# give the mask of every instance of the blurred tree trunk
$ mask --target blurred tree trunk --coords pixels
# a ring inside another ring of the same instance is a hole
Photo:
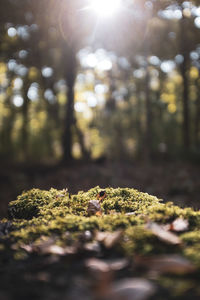
[[[67,86],[67,97],[66,114],[64,126],[63,139],[62,143],[63,145],[63,159],[64,161],[68,161],[72,160],[72,148],[73,144],[72,137],[73,133],[72,133],[74,121],[74,88],[76,76],[77,67],[76,54],[76,48],[73,42],[70,46],[65,44],[64,51],[65,56],[63,56],[66,60],[65,71],[65,75]]]
[[[28,134],[29,136],[28,129],[28,124],[29,120],[28,116],[29,106],[28,92],[29,86],[29,81],[27,76],[26,76],[23,82],[23,98],[24,100],[22,108],[22,116],[23,120],[22,127],[22,142],[23,152],[25,160],[27,159],[29,154],[28,153]]]
[[[74,123],[76,133],[78,138],[82,154],[82,155],[85,160],[89,160],[90,158],[90,153],[87,149],[85,145],[83,132],[81,130],[78,125],[76,119],[75,121],[75,125]]]
[[[198,91],[197,93],[197,97],[195,103],[195,118],[194,122],[195,120],[194,129],[194,140],[196,148],[197,150],[200,145],[199,137],[200,125],[200,90],[199,79],[196,80],[197,91]],[[200,75],[200,69],[199,71],[199,77]]]
[[[148,161],[150,161],[152,156],[152,104],[150,84],[150,78],[149,65],[148,58],[151,52],[151,40],[149,22],[153,16],[153,11],[147,11],[146,9],[146,30],[144,38],[144,49],[145,65],[144,67],[146,72],[144,82],[145,103],[145,110],[146,108],[145,117],[145,126],[144,147],[144,158]]]
[[[184,59],[180,67],[180,71],[182,76],[183,82],[182,105],[183,103],[183,123],[182,127],[183,135],[183,145],[186,152],[188,152],[189,151],[191,139],[190,138],[190,117],[189,96],[189,84],[188,75],[187,73],[189,69],[190,60],[189,53],[187,46],[187,18],[183,17],[180,22],[180,49]]]
[[[6,107],[9,111],[8,115],[4,115],[3,117],[2,128],[1,133],[2,131],[1,140],[1,150],[3,154],[3,158],[4,157],[7,159],[11,159],[9,158],[13,157],[13,146],[12,135],[14,128],[14,126],[16,115],[15,107],[14,107],[12,99],[12,93],[10,93],[10,89],[8,88],[7,90],[5,87],[4,92],[6,95],[5,104],[6,102]],[[8,72],[9,86],[11,86],[12,85],[13,75],[11,72]]]
[[[135,121],[136,127],[137,145],[137,155],[141,158],[142,143],[142,138],[143,134],[142,127],[142,119],[141,121],[142,111],[141,94],[141,87],[139,83],[136,86],[136,123]]]
[[[145,98],[146,116],[145,136],[145,138],[144,153],[146,161],[151,159],[152,151],[152,105],[151,101],[150,84],[150,76],[148,63],[146,60],[146,74],[144,84]],[[147,61],[147,56],[146,59]]]
[[[13,155],[13,147],[12,134],[13,132],[15,119],[16,115],[15,111],[10,94],[6,98],[7,107],[9,108],[9,115],[5,117],[4,118],[3,125],[1,146],[3,146],[2,148],[4,155],[6,159],[10,159]]]

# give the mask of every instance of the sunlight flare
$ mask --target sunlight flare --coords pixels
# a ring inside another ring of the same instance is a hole
[[[111,17],[119,11],[121,3],[121,0],[90,0],[90,8],[100,17],[106,18]]]

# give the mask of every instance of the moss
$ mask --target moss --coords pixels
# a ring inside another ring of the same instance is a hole
[[[200,268],[200,232],[197,228],[196,230],[182,234],[181,237],[185,244],[184,251],[184,255],[195,262],[197,266],[198,265]]]
[[[70,196],[67,190],[61,190],[51,189],[47,191],[36,189],[24,192],[14,201],[10,203],[8,209],[10,221],[3,219],[0,224],[3,231],[3,241],[8,241],[15,245],[16,249],[25,243],[32,243],[42,236],[49,236],[56,235],[59,243],[66,244],[65,232],[69,232],[74,236],[79,236],[79,233],[89,230],[93,232],[98,230],[103,231],[114,231],[122,228],[124,233],[120,243],[122,251],[125,255],[142,254],[147,255],[158,253],[181,253],[193,260],[196,264],[200,266],[200,233],[198,229],[200,225],[200,213],[188,208],[183,209],[170,203],[165,204],[159,199],[146,193],[142,193],[134,189],[124,188],[105,188],[106,195],[101,204],[103,213],[101,217],[95,216],[88,217],[87,213],[88,201],[96,199],[101,187],[95,187],[86,192],[80,191],[78,194]],[[189,221],[189,231],[183,234],[179,234],[183,242],[184,247],[176,246],[170,246],[165,243],[160,241],[153,233],[146,229],[145,223],[149,220],[162,224],[171,222],[178,217],[183,217]],[[9,230],[4,230],[9,223]],[[1,250],[4,249],[2,245]]]
[[[63,199],[63,198],[67,198],[68,194],[64,191],[58,191],[54,189],[52,189],[49,191],[42,191],[38,189],[33,189],[27,192],[23,192],[20,196],[19,195],[16,201],[12,201],[9,205],[8,212],[9,217],[12,219],[13,218],[24,219],[30,219],[39,215],[40,215],[40,212],[43,207],[47,207],[51,208],[54,206],[59,206]]]

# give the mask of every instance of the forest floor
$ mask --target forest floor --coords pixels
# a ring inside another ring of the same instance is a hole
[[[17,195],[21,194],[22,191],[30,189],[34,187],[48,190],[52,187],[59,189],[67,188],[72,193],[76,193],[81,190],[87,190],[98,185],[103,188],[108,186],[117,187],[126,187],[135,188],[139,190],[156,196],[167,201],[171,201],[182,207],[190,206],[196,209],[200,209],[200,165],[182,162],[160,162],[149,164],[148,165],[140,162],[136,163],[118,162],[92,163],[77,162],[68,166],[60,165],[4,165],[1,162],[0,175],[0,216],[6,216],[8,202],[16,199]]]
[[[77,216],[81,206],[86,210],[86,203],[101,189],[97,188],[89,194],[85,193],[77,197],[68,195],[82,190],[86,191],[94,186],[107,187],[128,187],[137,189],[184,207],[192,206],[197,211],[200,207],[200,171],[199,166],[180,162],[173,163],[165,162],[148,165],[137,163],[119,163],[107,162],[102,164],[92,163],[76,163],[67,167],[60,165],[17,165],[7,166],[0,169],[1,215],[6,216],[8,202],[14,200],[24,190],[28,190],[35,187],[48,190],[52,187],[59,190],[66,189],[53,196],[54,205],[41,211],[44,216],[31,220],[13,221],[5,220],[0,223],[0,300],[65,300],[156,300],[185,300],[191,296],[193,300],[198,300],[200,296],[199,281],[200,275],[199,236],[200,213],[190,210],[182,210],[169,205],[155,204],[155,212],[151,207],[151,202],[158,201],[145,194],[149,201],[145,200],[135,201],[145,206],[144,213],[139,212],[135,215],[131,206],[130,213],[125,216],[109,208],[108,216],[86,218],[81,215]],[[76,210],[75,216],[66,217],[68,212],[56,221],[56,214],[72,208],[70,206],[58,207],[56,201],[62,204],[63,194]],[[107,189],[104,207],[108,204],[115,207],[115,201],[109,204],[110,198],[115,197],[115,191]],[[119,189],[121,194],[117,196],[116,201],[127,196],[123,189]],[[7,240],[6,235],[14,230],[14,234]],[[130,250],[132,254],[125,254],[122,249]],[[49,236],[49,230],[55,231],[55,235]],[[28,197],[28,201],[36,199],[33,195]],[[51,223],[51,229],[47,226],[46,219]],[[123,234],[117,228],[120,223]],[[18,250],[18,246],[22,250],[23,258]],[[97,227],[100,231],[92,231]],[[27,197],[22,195],[22,201]],[[33,232],[37,233],[35,238]],[[45,238],[46,233],[49,238]],[[68,227],[70,232],[66,231]]]

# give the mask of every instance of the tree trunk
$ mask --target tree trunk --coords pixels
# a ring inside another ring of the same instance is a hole
[[[137,86],[136,91],[136,118],[135,125],[136,129],[137,147],[137,154],[140,159],[141,157],[141,151],[143,147],[143,141],[142,136],[143,138],[142,122],[141,118],[142,112],[141,93],[141,88],[144,86],[141,87],[139,83],[135,86]]]
[[[23,96],[24,102],[22,108],[22,115],[23,119],[22,128],[22,140],[23,152],[25,160],[28,159],[28,120],[29,101],[27,94],[28,94],[29,84],[28,78],[25,78],[23,84]]]
[[[86,149],[84,141],[84,136],[82,132],[78,126],[77,123],[76,119],[75,122],[75,124],[74,124],[76,132],[79,142],[83,158],[86,160],[89,160],[90,158],[90,152]]]
[[[4,117],[3,121],[2,136],[1,144],[3,155],[5,158],[6,159],[11,159],[13,156],[14,149],[13,148],[12,134],[14,129],[14,125],[16,113],[10,96],[7,96],[6,101],[6,102],[8,105],[10,111],[9,116]]]
[[[195,103],[195,116],[194,133],[194,140],[196,149],[198,149],[200,145],[199,137],[200,125],[200,87],[198,83],[198,79],[196,82],[198,88],[197,97]],[[200,69],[199,71],[199,76],[200,74]]]
[[[188,76],[187,72],[189,68],[189,64],[190,60],[189,56],[189,52],[187,48],[187,42],[186,25],[187,27],[186,21],[187,21],[183,16],[183,18],[180,23],[180,40],[181,46],[180,44],[181,50],[181,55],[182,53],[184,59],[180,67],[181,74],[183,79],[183,91],[182,95],[183,115],[182,133],[183,137],[183,145],[186,152],[188,152],[189,151],[191,139],[190,138],[190,117],[189,96],[189,83]]]
[[[184,55],[184,60],[181,66],[181,72],[183,80],[183,93],[182,97],[183,109],[183,128],[182,126],[183,134],[183,144],[186,151],[188,151],[190,147],[190,120],[189,101],[189,94],[188,79],[187,75],[188,63],[188,59],[189,59],[188,55]]]
[[[64,161],[68,161],[72,160],[72,148],[73,144],[72,137],[72,132],[74,121],[74,88],[76,76],[76,68],[77,64],[76,59],[76,49],[77,48],[72,45],[70,46],[65,46],[64,48],[66,52],[65,53],[65,57],[67,60],[65,68],[65,76],[67,84],[67,97],[66,114],[64,126],[63,141],[63,159]]]
[[[152,106],[151,102],[150,85],[150,76],[149,71],[148,64],[147,62],[146,68],[145,85],[144,90],[145,88],[145,98],[146,116],[145,137],[144,154],[146,160],[150,160],[152,155]]]

